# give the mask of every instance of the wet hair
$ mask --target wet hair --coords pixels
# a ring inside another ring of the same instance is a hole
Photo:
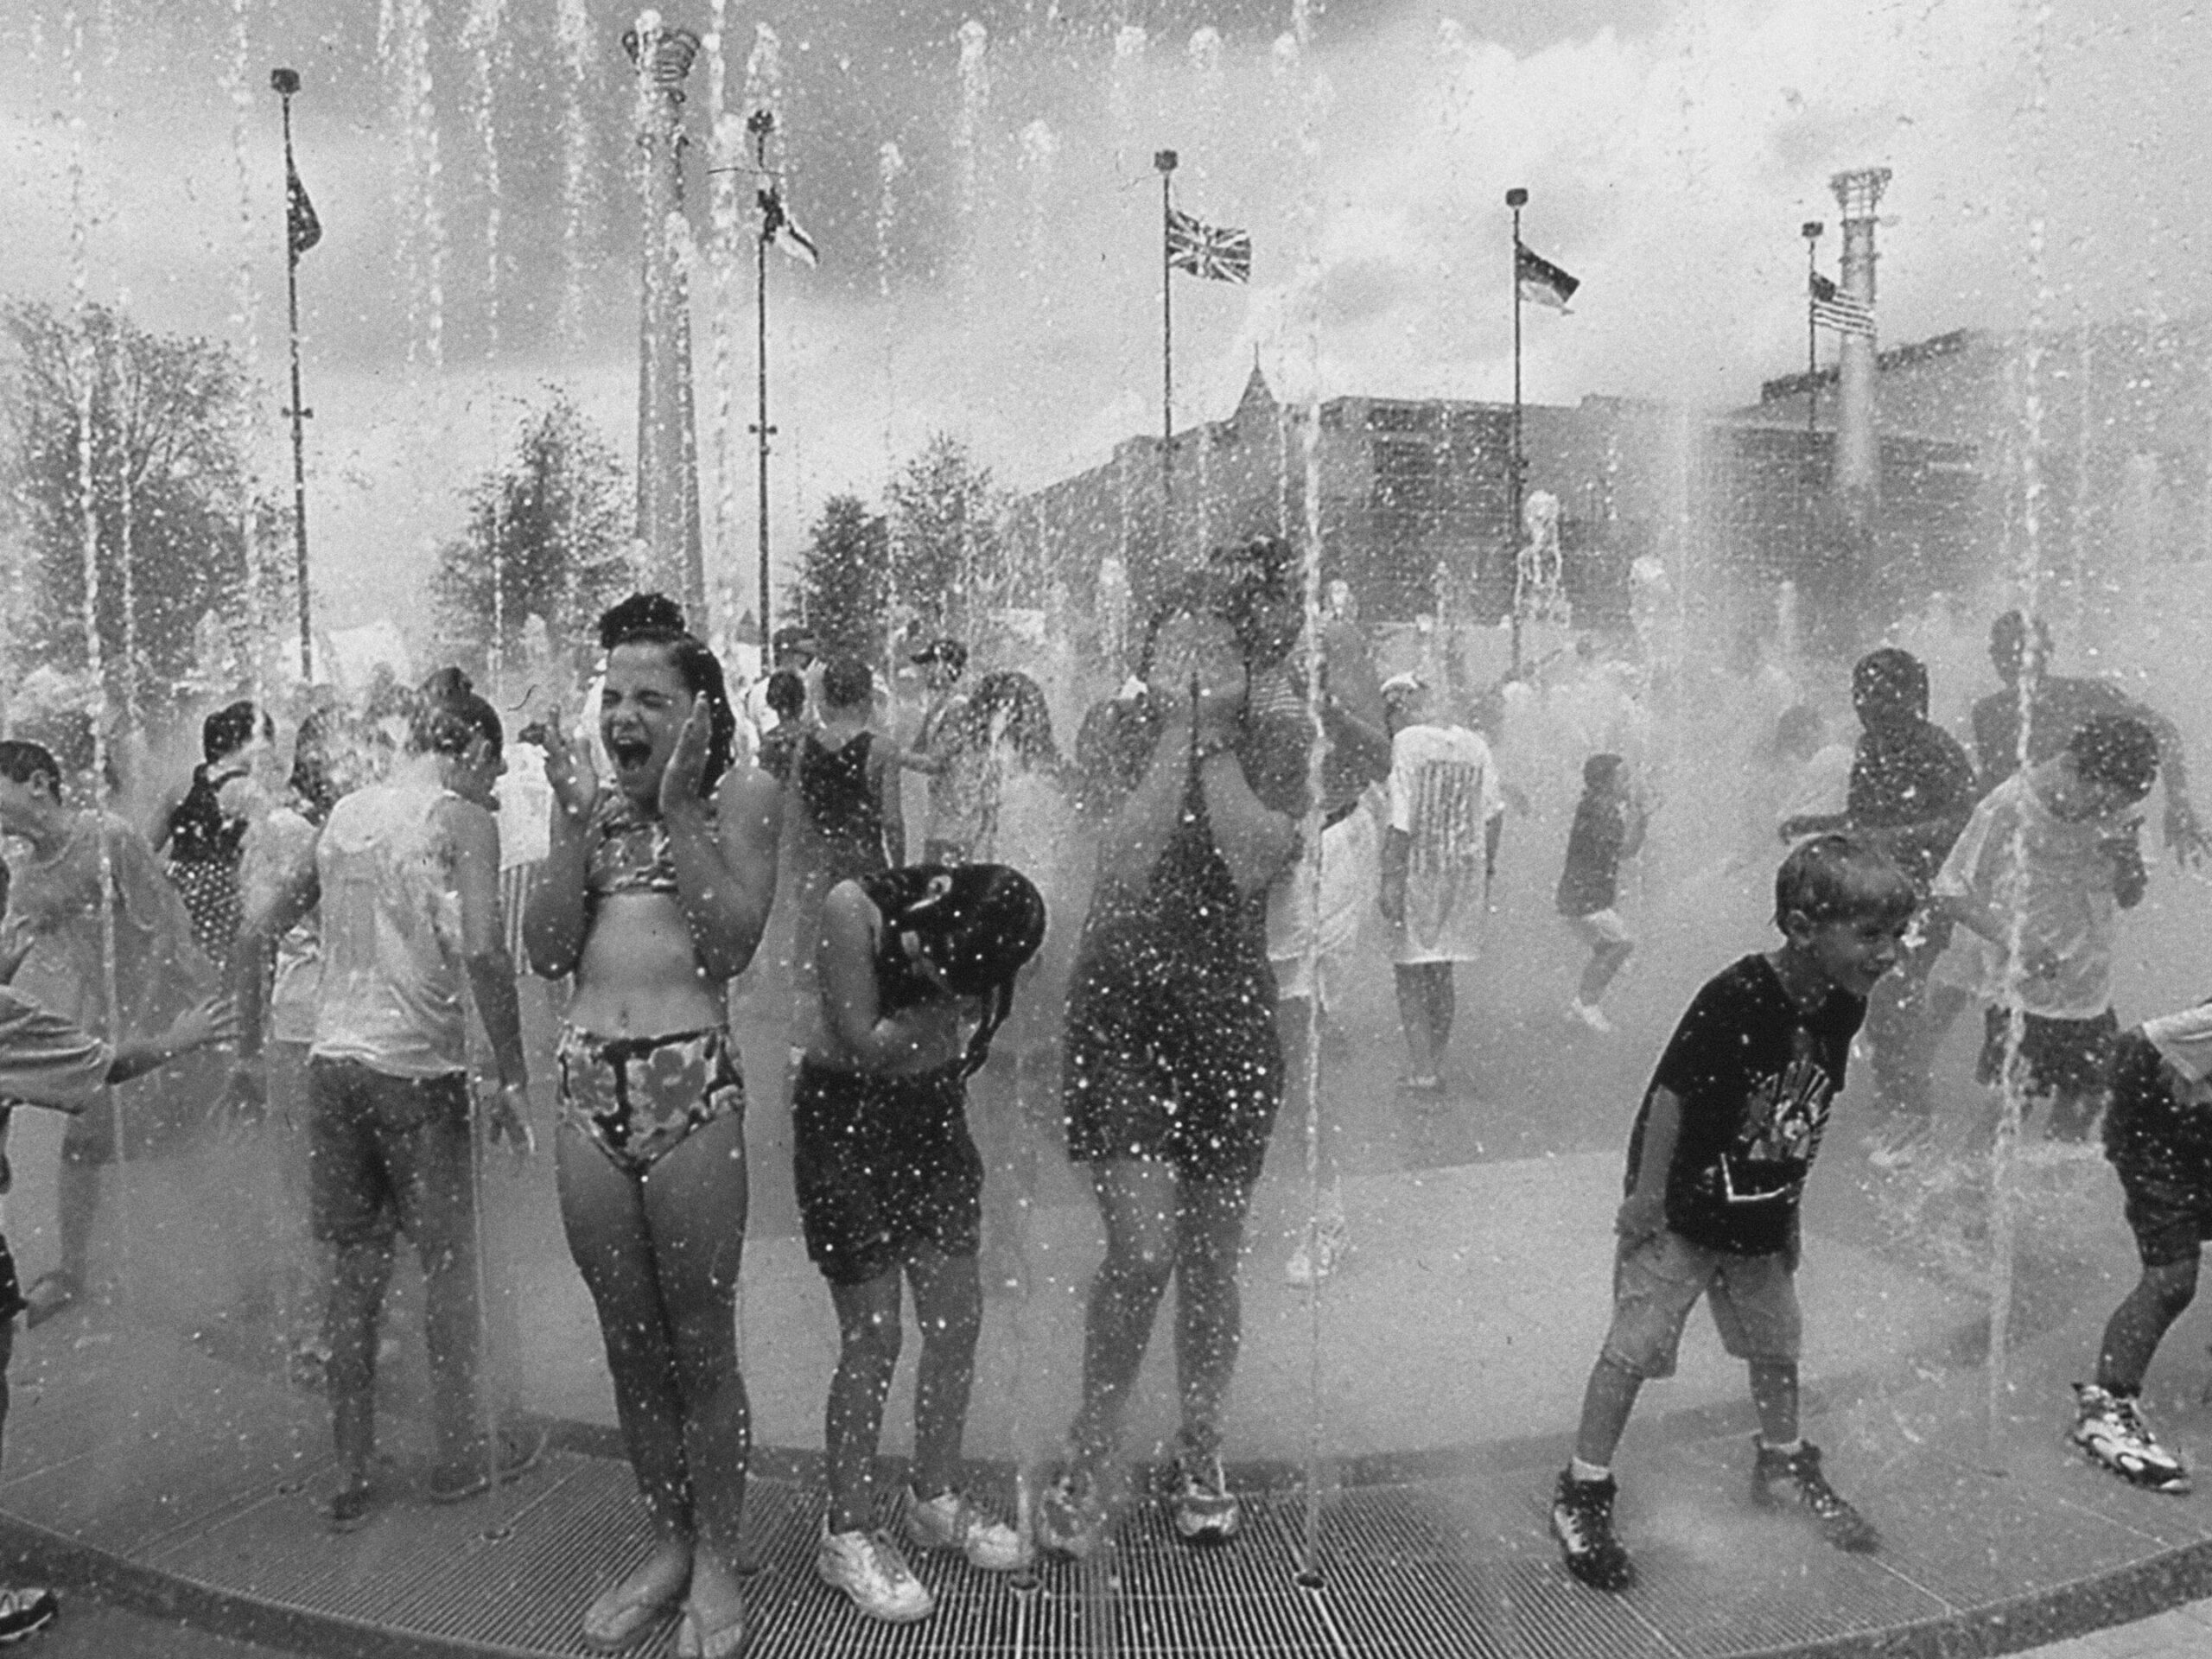
[[[833,659],[824,668],[822,683],[822,696],[826,706],[842,709],[861,708],[870,702],[874,687],[874,675],[867,662],[856,657],[845,656]]]
[[[1786,931],[1789,913],[1796,912],[1815,924],[1878,919],[1899,925],[1911,918],[1920,901],[1910,880],[1888,856],[1871,844],[1839,832],[1809,837],[1784,858],[1776,877],[1774,922]]]
[[[254,738],[256,706],[249,700],[238,700],[206,716],[202,729],[203,759],[212,764],[243,748]],[[274,739],[274,722],[264,715],[260,721],[262,736]]]
[[[789,670],[778,670],[769,676],[765,690],[765,698],[769,709],[781,719],[790,720],[798,718],[804,710],[806,699],[806,689],[802,675]]]
[[[972,864],[950,868],[923,866],[897,872],[899,893],[882,917],[887,931],[917,933],[922,950],[943,976],[946,988],[957,995],[982,998],[982,1019],[969,1040],[962,1065],[962,1077],[973,1076],[988,1060],[992,1037],[1011,1011],[1015,979],[1042,944],[1046,925],[1046,906],[1035,886],[1016,869],[998,864]]]
[[[498,714],[489,702],[476,694],[467,676],[455,665],[435,671],[421,684],[410,720],[410,745],[416,752],[455,757],[464,754],[476,738],[482,737],[495,754],[504,747],[504,729]]]
[[[1592,791],[1614,786],[1620,781],[1624,764],[1623,757],[1613,753],[1598,753],[1586,758],[1582,769],[1583,782],[1586,788]]]
[[[1006,714],[1005,741],[1027,766],[1056,771],[1063,765],[1054,739],[1049,707],[1041,689],[1031,677],[1018,671],[1001,670],[983,676],[971,698],[969,709],[973,741],[988,744],[995,719],[1001,711]]]
[[[1909,713],[1912,717],[1924,719],[1929,708],[1929,683],[1926,666],[1916,657],[1899,647],[1880,647],[1862,658],[1853,668],[1853,693],[1854,708],[1862,713]]]
[[[52,752],[39,743],[19,739],[0,741],[0,775],[22,785],[44,778],[55,800],[60,800],[61,791],[61,771]]]
[[[729,700],[721,666],[713,652],[687,629],[682,607],[666,594],[641,593],[632,594],[601,614],[598,626],[600,645],[608,654],[625,645],[663,645],[681,681],[694,696],[706,698],[709,712],[709,743],[701,789],[709,794],[732,763],[735,747],[736,716]]]
[[[1825,721],[1819,709],[1808,703],[1799,703],[1785,710],[1777,720],[1771,748],[1774,758],[1781,760],[1813,753],[1825,732]]]
[[[2082,779],[2119,790],[2133,802],[2147,795],[2158,776],[2160,753],[2155,734],[2141,721],[2127,716],[2107,715],[2093,717],[2074,733],[2066,748]]]

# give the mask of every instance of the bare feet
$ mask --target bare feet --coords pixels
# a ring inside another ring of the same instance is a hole
[[[691,1546],[679,1540],[664,1540],[638,1568],[601,1592],[587,1611],[582,1624],[585,1645],[601,1653],[618,1650],[642,1639],[684,1595],[693,1574]]]
[[[679,1659],[734,1659],[746,1646],[747,1633],[742,1591],[737,1573],[702,1547],[694,1560],[683,1629],[676,1649]]]

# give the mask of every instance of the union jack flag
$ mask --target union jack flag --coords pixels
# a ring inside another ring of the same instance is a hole
[[[1171,207],[1166,211],[1166,236],[1169,266],[1204,279],[1243,283],[1249,282],[1252,253],[1251,238],[1247,231],[1208,226]]]

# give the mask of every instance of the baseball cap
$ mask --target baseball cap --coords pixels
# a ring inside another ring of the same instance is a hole
[[[811,629],[801,625],[787,625],[776,630],[772,636],[772,648],[777,652],[802,648],[814,653],[819,647],[817,637]]]

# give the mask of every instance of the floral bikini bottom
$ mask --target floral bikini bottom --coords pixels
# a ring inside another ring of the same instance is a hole
[[[642,1038],[605,1038],[563,1025],[556,1048],[562,1112],[620,1168],[639,1177],[693,1132],[727,1116],[743,1113],[746,1094],[736,1052],[723,1027]]]

